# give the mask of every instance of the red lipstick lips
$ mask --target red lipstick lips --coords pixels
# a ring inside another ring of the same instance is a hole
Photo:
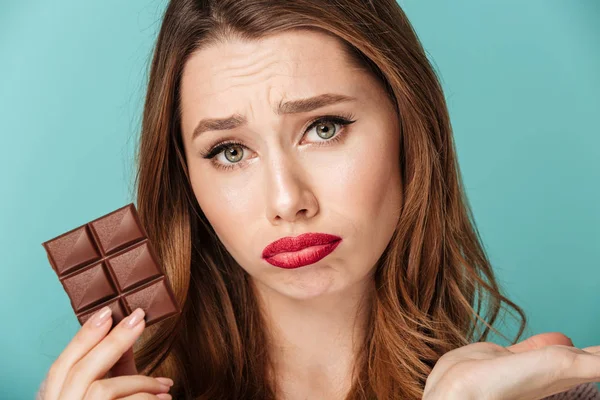
[[[307,233],[294,237],[284,237],[268,245],[263,251],[262,256],[266,261],[275,266],[288,269],[296,268],[315,263],[329,254],[338,246],[342,239],[341,237],[334,235],[315,233]]]

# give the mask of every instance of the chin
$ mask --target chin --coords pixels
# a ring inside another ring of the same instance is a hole
[[[316,264],[312,264],[292,270],[282,270],[282,274],[279,274],[277,281],[268,283],[270,287],[282,295],[289,298],[299,300],[307,300],[316,298],[337,292],[343,289],[344,285],[338,271],[326,266]]]
[[[332,291],[317,285],[307,286],[309,287],[293,286],[288,286],[275,289],[282,295],[290,299],[297,300],[307,300],[316,299],[324,296],[328,294],[332,293]]]

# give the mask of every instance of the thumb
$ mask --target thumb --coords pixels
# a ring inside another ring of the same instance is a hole
[[[132,346],[128,351],[124,353],[121,357],[111,368],[108,372],[108,377],[113,377],[127,375],[137,375],[138,371],[135,362],[133,350]]]
[[[574,347],[572,340],[565,335],[559,332],[548,332],[532,336],[522,341],[511,346],[505,348],[512,352],[518,353],[537,349],[552,345],[561,345]]]

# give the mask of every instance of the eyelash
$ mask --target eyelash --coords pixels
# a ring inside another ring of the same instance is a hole
[[[328,115],[317,118],[307,127],[305,133],[319,124],[326,122],[332,122],[341,126],[342,128],[331,138],[316,143],[316,146],[321,146],[333,144],[343,139],[345,135],[345,131],[344,127],[355,122],[353,113],[348,114],[343,113],[335,115]],[[235,140],[229,140],[217,144],[200,156],[206,159],[212,159],[231,146],[237,145],[245,149],[249,149],[240,142]],[[222,164],[213,160],[212,162],[215,168],[222,170],[231,170],[239,167],[245,163],[241,162]]]

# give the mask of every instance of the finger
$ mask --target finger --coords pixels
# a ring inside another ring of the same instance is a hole
[[[593,346],[582,348],[582,350],[587,352],[590,353],[599,353],[600,351],[600,345],[596,345],[598,346]]]
[[[157,378],[140,375],[122,376],[94,381],[89,387],[84,398],[86,400],[102,400],[119,398],[135,394],[142,392],[152,394],[167,393],[170,389],[173,380],[165,378]]]
[[[104,307],[87,320],[51,366],[47,378],[45,389],[45,400],[57,400],[62,389],[66,378],[71,368],[105,337],[112,325],[111,309],[108,307]]]
[[[552,356],[555,360],[556,370],[554,376],[558,376],[560,381],[568,383],[569,387],[562,389],[567,390],[576,385],[587,383],[600,381],[600,355],[587,352],[583,349],[565,346],[552,346],[545,349],[553,353]],[[550,348],[555,347],[555,349]]]
[[[133,350],[133,347],[130,347],[121,357],[108,372],[108,377],[113,377],[129,375],[137,375],[138,371],[135,362]]]
[[[87,389],[93,381],[97,380],[103,377],[108,371],[135,342],[145,328],[144,311],[138,307],[132,314],[125,318],[99,343],[80,360],[75,364],[67,376],[63,389],[60,394],[61,398],[76,399],[82,398]]]
[[[574,345],[570,338],[559,332],[548,332],[535,335],[511,346],[505,348],[514,353],[518,353],[542,348],[547,346],[556,345],[561,345],[574,347]]]

